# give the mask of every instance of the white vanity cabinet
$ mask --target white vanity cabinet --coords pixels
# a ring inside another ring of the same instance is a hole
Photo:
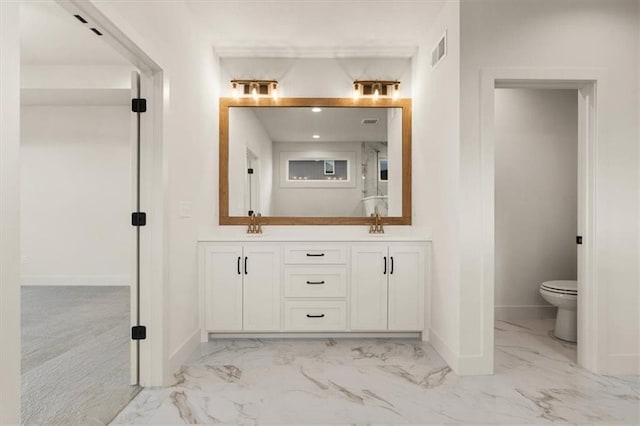
[[[224,335],[266,333],[419,333],[425,331],[425,298],[428,284],[427,267],[428,244],[424,241],[321,241],[317,242],[285,241],[244,241],[240,242],[208,241],[199,243],[201,270],[201,321],[204,339],[211,333]]]
[[[214,244],[203,247],[204,277],[204,315],[206,329],[213,332],[258,331],[280,331],[280,247],[269,245],[220,245]]]
[[[351,257],[351,329],[355,331],[411,331],[422,330],[424,326],[425,249],[422,245],[410,244],[366,244],[368,245],[353,245]]]

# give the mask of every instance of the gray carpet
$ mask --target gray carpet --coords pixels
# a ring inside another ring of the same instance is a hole
[[[139,387],[129,386],[129,328],[130,304],[129,287],[49,286],[22,287],[22,423],[26,425],[105,425],[139,392]]]

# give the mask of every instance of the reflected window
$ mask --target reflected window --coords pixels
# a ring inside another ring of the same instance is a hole
[[[380,159],[379,162],[379,181],[384,181],[384,182],[388,181],[388,160],[386,159]]]
[[[322,159],[303,159],[299,160],[288,160],[287,175],[287,181],[349,181],[349,176],[348,172],[349,168],[349,160]]]

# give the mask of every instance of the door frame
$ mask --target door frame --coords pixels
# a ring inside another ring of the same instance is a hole
[[[140,229],[139,292],[135,292],[135,286],[131,286],[131,325],[140,324],[147,327],[146,340],[140,341],[139,350],[132,344],[131,355],[131,383],[143,386],[162,386],[168,364],[168,355],[165,350],[164,313],[164,288],[168,280],[168,269],[165,265],[167,243],[164,237],[166,233],[166,223],[164,211],[164,177],[166,173],[163,158],[163,107],[168,85],[162,67],[155,61],[99,9],[91,2],[80,0],[57,0],[55,1],[72,15],[79,14],[88,22],[88,26],[95,26],[103,33],[102,38],[140,71],[140,96],[147,99],[147,111],[140,116],[140,200],[141,210],[147,214],[146,226]]]
[[[485,354],[494,353],[495,228],[495,163],[495,88],[560,89],[578,89],[579,130],[578,155],[578,227],[583,239],[583,245],[578,247],[578,290],[579,294],[578,321],[578,363],[590,371],[597,372],[602,355],[601,344],[604,340],[601,324],[603,317],[604,302],[595,271],[597,267],[596,210],[597,156],[599,108],[603,103],[600,89],[606,84],[606,70],[594,68],[488,68],[481,71],[480,98],[480,126],[482,230],[482,273],[480,278],[483,291],[483,339],[486,343]]]

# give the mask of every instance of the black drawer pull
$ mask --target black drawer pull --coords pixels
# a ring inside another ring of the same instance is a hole
[[[243,274],[241,272],[241,257],[238,257],[237,262],[237,271],[238,275],[239,275]]]
[[[309,318],[322,318],[326,315],[322,314],[316,315],[307,314],[306,316]]]
[[[393,274],[394,272],[394,260],[393,256],[390,257],[391,265],[390,274]]]
[[[325,281],[306,281],[306,283],[312,285],[316,285],[325,284]]]
[[[323,257],[326,255],[323,253],[306,253],[306,256],[309,257]]]

